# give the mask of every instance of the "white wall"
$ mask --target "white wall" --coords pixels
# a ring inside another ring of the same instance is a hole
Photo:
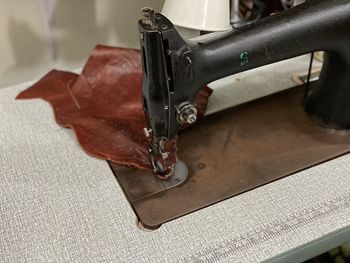
[[[18,0],[14,1],[6,0],[0,0],[0,88],[9,85],[40,77],[52,68],[57,68],[66,70],[81,67],[92,49],[98,43],[116,46],[131,47],[138,47],[137,24],[140,14],[140,9],[144,6],[150,6],[160,12],[164,0]],[[50,3],[53,7],[52,24],[55,51],[50,50],[44,25],[42,7]]]

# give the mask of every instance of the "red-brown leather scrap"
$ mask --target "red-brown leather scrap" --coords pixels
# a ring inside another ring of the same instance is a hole
[[[98,158],[109,160],[121,165],[145,169],[151,169],[148,153],[149,139],[143,134],[143,128],[147,127],[146,120],[142,107],[141,92],[142,73],[140,51],[133,49],[119,48],[98,45],[93,51],[80,75],[68,72],[53,70],[33,85],[19,94],[16,99],[27,99],[40,98],[52,104],[56,121],[60,126],[72,128],[81,147],[89,154]],[[197,94],[196,103],[200,116],[203,116],[210,95],[212,90],[206,87]],[[167,164],[170,168],[176,161],[176,141],[171,141],[167,148],[171,151]]]

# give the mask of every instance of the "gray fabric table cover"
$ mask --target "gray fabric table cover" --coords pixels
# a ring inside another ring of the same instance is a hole
[[[350,225],[350,155],[345,156],[277,181],[163,225],[158,231],[144,232],[136,227],[136,218],[123,193],[106,162],[86,155],[79,147],[71,131],[58,126],[53,119],[50,105],[40,100],[14,101],[18,92],[28,87],[29,82],[0,90],[0,262],[256,262],[266,260],[323,237]]]

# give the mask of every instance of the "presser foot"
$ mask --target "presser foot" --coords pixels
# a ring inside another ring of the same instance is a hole
[[[171,168],[169,173],[163,175],[159,174],[157,174],[159,179],[164,180],[171,180],[180,183],[184,181],[187,177],[188,173],[188,169],[185,163],[180,160],[178,160],[175,165]]]
[[[159,178],[161,180],[168,180],[172,175],[173,177],[174,171],[175,173],[175,168],[176,164],[168,169],[168,171],[166,171],[163,165],[160,161],[156,160],[152,157],[151,158],[151,162],[153,169],[153,174]]]
[[[166,180],[170,178],[174,173],[176,164],[168,168],[167,162],[168,162],[169,153],[166,149],[166,141],[164,138],[154,137],[152,141],[152,143],[150,143],[149,150],[148,149],[150,161],[152,166],[154,175],[158,176],[158,178],[162,180]],[[145,128],[145,131],[146,137],[150,137],[150,131]]]

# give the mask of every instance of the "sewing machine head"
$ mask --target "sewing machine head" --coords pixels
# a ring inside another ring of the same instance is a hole
[[[151,140],[149,152],[151,161],[154,168],[154,173],[166,177],[171,175],[173,171],[165,171],[164,164],[168,156],[166,146],[168,141],[175,137],[182,126],[194,124],[197,119],[197,110],[194,101],[196,95],[203,86],[213,81],[233,74],[315,51],[326,51],[326,57],[320,79],[315,90],[307,99],[305,103],[305,108],[307,112],[327,125],[340,128],[350,128],[350,107],[347,99],[350,95],[349,87],[350,79],[349,67],[343,65],[350,65],[350,53],[348,49],[350,31],[349,10],[350,6],[348,0],[325,1],[311,0],[307,3],[269,17],[250,25],[245,26],[237,30],[231,30],[213,39],[198,41],[183,40],[169,20],[161,14],[155,13],[152,9],[144,8],[142,18],[139,22],[143,68],[143,83],[142,88],[143,104],[148,123],[145,133]]]
[[[146,136],[151,137],[151,142],[149,151],[151,160],[155,173],[167,177],[163,163],[168,156],[166,148],[167,141],[175,137],[182,126],[194,124],[197,119],[197,110],[194,102],[194,98],[196,94],[193,87],[197,84],[194,80],[194,74],[192,64],[191,52],[187,44],[178,33],[171,22],[167,18],[160,14],[155,14],[153,10],[148,8],[143,8],[143,18],[139,22],[139,27],[141,42],[141,50],[143,65],[143,83],[142,87],[143,105],[146,114],[149,127],[145,129]]]

